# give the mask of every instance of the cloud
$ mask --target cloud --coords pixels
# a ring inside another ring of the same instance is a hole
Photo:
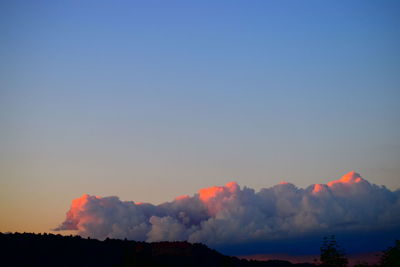
[[[235,182],[228,183],[224,186],[216,186],[199,190],[196,195],[176,197],[173,201],[157,205],[120,200],[116,197],[102,197],[86,195],[74,200],[65,220],[56,230],[77,230],[80,235],[103,239],[107,237],[147,241],[167,241],[185,240],[204,243],[213,247],[220,247],[228,244],[233,245],[275,242],[282,240],[305,238],[325,233],[363,233],[396,230],[400,229],[400,191],[391,191],[384,187],[371,184],[355,172],[350,172],[338,180],[325,184],[316,184],[303,189],[289,183],[282,183],[270,188],[264,188],[257,192],[249,187],[242,188]]]

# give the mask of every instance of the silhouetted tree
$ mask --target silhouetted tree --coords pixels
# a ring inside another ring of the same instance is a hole
[[[320,255],[321,266],[328,267],[346,267],[348,263],[348,260],[345,255],[344,250],[340,248],[338,244],[334,235],[332,235],[323,238],[323,243],[320,249],[321,254]]]
[[[389,247],[387,250],[383,251],[383,255],[382,255],[380,263],[382,267],[399,267],[400,265],[400,240],[396,240],[395,243],[396,244],[392,247]]]
[[[65,236],[49,234],[41,235],[26,233],[4,234],[0,232],[0,267],[7,267],[25,266],[34,267],[45,267],[49,266],[66,267],[126,267],[188,267],[186,266],[196,267],[312,267],[316,266],[312,264],[293,264],[289,262],[276,260],[264,261],[250,261],[234,257],[226,256],[202,244],[197,243],[193,244],[186,242],[157,242],[151,243],[112,239],[108,238],[104,241],[100,241],[95,239],[87,239],[74,236]]]

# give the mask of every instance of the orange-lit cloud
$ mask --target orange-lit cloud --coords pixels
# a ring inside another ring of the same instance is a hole
[[[198,196],[201,202],[206,206],[208,211],[210,215],[215,215],[221,210],[225,207],[226,203],[232,202],[230,201],[240,189],[239,185],[235,182],[230,182],[223,186],[215,186],[208,188],[200,189]]]
[[[179,196],[172,201],[157,205],[146,203],[124,202],[115,197],[101,197],[85,195],[73,201],[65,221],[56,230],[78,230],[79,234],[102,239],[108,237],[151,241],[170,240],[187,240],[191,242],[202,242],[210,245],[247,243],[252,242],[263,242],[301,236],[314,235],[319,232],[372,231],[383,229],[400,228],[400,191],[393,192],[384,187],[371,184],[355,172],[350,172],[338,180],[325,184],[315,184],[305,189],[299,188],[289,183],[282,183],[270,188],[263,188],[258,192],[246,187],[242,188],[235,182],[228,183],[224,186],[217,186],[201,189],[193,196]]]
[[[339,184],[346,185],[350,185],[358,183],[365,182],[365,180],[361,178],[361,176],[357,173],[355,171],[351,171],[343,176],[342,177],[341,179],[329,182],[327,185],[330,187],[332,187]]]
[[[180,195],[182,196],[175,197],[174,201],[175,200],[177,201],[187,199],[191,197],[188,195]]]

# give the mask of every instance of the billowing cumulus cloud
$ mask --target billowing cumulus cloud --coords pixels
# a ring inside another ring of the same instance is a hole
[[[257,191],[247,187],[241,188],[235,181],[222,186],[216,186],[199,190],[196,195],[176,197],[173,201],[157,205],[120,200],[116,197],[102,197],[86,195],[74,200],[65,220],[56,230],[78,230],[80,235],[103,239],[107,237],[147,241],[178,240],[187,240],[191,242],[201,242],[215,247],[224,244],[242,244],[258,242],[268,242],[305,236],[321,232],[369,232],[400,228],[400,191],[391,191],[384,187],[371,184],[355,172],[350,172],[338,180],[325,184],[316,184],[303,189],[289,183],[283,183]]]

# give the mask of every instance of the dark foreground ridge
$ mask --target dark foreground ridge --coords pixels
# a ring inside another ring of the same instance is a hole
[[[49,234],[42,234],[20,233],[8,234],[0,233],[0,266],[39,266],[43,267],[50,266],[145,266],[231,266],[263,266],[268,267],[277,266],[284,267],[288,266],[305,267],[310,267],[316,265],[306,263],[304,264],[293,264],[287,261],[274,260],[266,261],[257,261],[241,259],[234,257],[226,256],[202,244],[193,244],[186,242],[160,242],[150,243],[112,239],[108,239],[101,241],[94,239],[85,239],[78,236],[65,236]]]

